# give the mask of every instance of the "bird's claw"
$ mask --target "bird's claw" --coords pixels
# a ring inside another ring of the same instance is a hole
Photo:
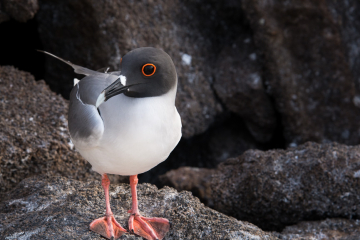
[[[119,238],[125,233],[128,232],[123,228],[121,227],[119,223],[118,224],[114,217],[111,213],[111,215],[100,218],[93,221],[90,225],[90,230],[99,234],[103,236],[108,239],[115,240]]]
[[[163,218],[150,218],[142,217],[141,215],[137,214],[131,214],[129,221],[129,228],[131,233],[139,235],[148,240],[159,240],[163,239],[166,233],[168,232],[170,228],[170,224],[168,220]]]

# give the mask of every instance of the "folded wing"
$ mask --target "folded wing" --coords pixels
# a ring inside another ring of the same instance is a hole
[[[100,111],[95,107],[96,101],[99,95],[103,90],[117,79],[121,72],[113,72],[107,73],[108,69],[104,72],[95,71],[79,66],[45,51],[37,50],[51,56],[69,65],[74,69],[75,73],[86,75],[83,79],[75,81],[75,85],[70,94],[70,103],[68,117],[68,124],[71,137],[76,147],[93,147],[97,145],[103,134],[104,130],[104,126]]]

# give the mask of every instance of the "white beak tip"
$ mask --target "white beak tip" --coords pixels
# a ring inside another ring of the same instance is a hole
[[[98,97],[96,103],[96,108],[98,108],[104,101],[105,103],[105,91],[101,92],[101,93]]]

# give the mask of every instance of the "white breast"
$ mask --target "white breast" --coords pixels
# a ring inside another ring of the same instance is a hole
[[[181,122],[180,117],[175,107],[175,96],[176,88],[162,96],[146,98],[129,98],[122,94],[112,98],[100,106],[101,116],[104,122],[104,133],[97,146],[89,148],[85,147],[78,149],[82,156],[93,165],[93,170],[101,174],[105,173],[123,175],[133,175],[145,172],[149,170],[161,162],[165,160],[178,143],[181,137]]]

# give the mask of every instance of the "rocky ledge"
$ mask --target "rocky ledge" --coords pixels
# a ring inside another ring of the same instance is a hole
[[[332,218],[360,219],[360,146],[349,146],[335,143],[323,144],[309,142],[300,146],[283,150],[262,151],[258,150],[249,150],[237,158],[229,159],[214,169],[193,168],[187,167],[171,171],[160,177],[163,184],[174,187],[179,191],[183,189],[192,191],[196,194],[205,202],[217,210],[241,220],[245,220],[253,223],[265,230],[273,230],[282,231],[285,227],[304,221]],[[360,234],[359,230],[353,230]]]
[[[105,201],[103,192],[100,182],[96,181],[83,182],[62,177],[47,177],[43,176],[25,179],[0,202],[0,235],[5,239],[104,239],[89,230],[89,225],[92,220],[101,217],[105,214]],[[267,239],[278,239],[271,233],[265,232],[254,225],[234,219],[204,206],[197,198],[193,197],[191,193],[186,191],[180,192],[168,187],[158,189],[154,186],[149,184],[138,184],[139,207],[142,215],[168,218],[172,224],[170,231],[164,239],[246,239],[250,240]],[[110,192],[110,200],[115,217],[126,229],[128,216],[127,210],[131,209],[131,196],[129,184],[111,185]],[[124,234],[120,239],[140,239],[142,238],[129,234]]]
[[[320,239],[331,240],[358,240],[360,235],[360,220],[338,219],[327,219],[322,221],[310,221],[302,222],[298,224],[291,226],[285,228],[279,236],[283,240],[316,240]]]

